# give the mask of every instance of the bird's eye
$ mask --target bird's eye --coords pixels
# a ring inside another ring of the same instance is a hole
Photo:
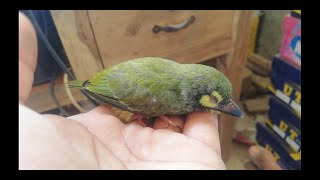
[[[213,102],[216,103],[218,103],[218,101],[217,97],[213,96],[211,97]]]
[[[221,94],[216,91],[213,91],[211,94],[212,100],[216,101],[214,102],[216,103],[220,103],[223,99],[221,95],[219,95]]]

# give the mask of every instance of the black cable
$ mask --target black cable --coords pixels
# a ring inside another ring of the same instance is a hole
[[[34,16],[32,11],[30,10],[29,10],[31,18],[33,19],[35,27],[38,33],[38,34],[43,41],[46,46],[48,50],[51,54],[58,64],[62,69],[65,73],[67,73],[69,77],[73,80],[76,78],[73,75],[67,68],[63,62],[57,54],[53,48],[48,40],[43,33],[41,28],[37,22],[37,21]]]
[[[45,11],[43,10],[41,11],[40,12],[41,20],[42,20],[44,28],[43,32],[44,32],[45,37],[47,37],[48,31],[48,27],[46,26],[48,26],[47,22],[45,18],[45,14],[44,16]]]
[[[48,40],[43,33],[43,32],[41,28],[37,22],[37,21],[34,16],[32,11],[30,9],[29,11],[30,15],[32,19],[34,22],[35,27],[38,33],[38,34],[43,41],[47,48],[51,54],[53,58],[64,72],[68,75],[71,80],[75,80],[76,79],[73,74],[69,71],[61,59],[57,54],[53,48]],[[82,94],[84,94],[91,102],[92,103],[96,106],[100,105],[84,91],[82,90],[81,89]]]

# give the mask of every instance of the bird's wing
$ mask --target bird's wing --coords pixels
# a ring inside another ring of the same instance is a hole
[[[142,59],[144,60],[133,61],[122,63],[100,73],[90,80],[86,86],[93,96],[120,108],[132,112],[143,112],[150,115],[164,114],[170,110],[170,101],[174,101],[177,99],[176,90],[177,90],[176,85],[178,81],[176,77],[172,62],[162,61],[163,60],[155,61],[148,61],[148,59]]]

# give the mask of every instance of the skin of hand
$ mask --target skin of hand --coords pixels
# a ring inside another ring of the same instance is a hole
[[[132,122],[128,124],[124,124],[114,116],[109,107],[105,106],[100,106],[86,113],[80,114],[66,118],[54,115],[45,115],[39,114],[23,105],[29,94],[32,86],[33,76],[35,70],[37,58],[37,40],[35,31],[31,23],[25,15],[19,12],[19,169],[222,169],[226,169],[221,157],[220,144],[218,130],[218,123],[217,116],[213,115],[208,112],[195,112],[188,115],[185,120],[177,116],[168,116],[171,120],[182,128],[182,132],[178,133],[176,128],[170,126],[166,129],[162,129],[167,126],[166,122],[159,118],[155,121],[153,127],[144,127],[137,122]]]
[[[271,153],[266,149],[261,146],[257,145],[254,145],[249,148],[249,156],[251,160],[257,168],[253,167],[253,166],[249,168],[254,170],[258,168],[258,169],[267,170],[283,170],[280,166],[276,161]]]

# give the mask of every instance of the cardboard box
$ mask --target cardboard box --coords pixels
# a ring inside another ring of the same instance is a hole
[[[269,102],[269,106],[270,108],[268,114],[269,119],[266,119],[266,123],[277,135],[283,139],[283,141],[287,143],[291,148],[293,150],[296,152],[300,152],[301,148],[301,122],[300,118],[296,116],[296,112],[294,111],[283,102],[274,96],[271,96]]]
[[[300,68],[295,66],[289,62],[282,59],[281,59],[279,55],[275,55],[273,59],[272,66],[271,79],[272,85],[268,87],[275,96],[276,96],[297,112],[297,115],[300,116],[301,114],[301,70]]]
[[[301,66],[301,19],[296,18],[291,16],[292,15],[287,15],[284,17],[283,26],[283,37],[282,44],[280,49],[280,53],[283,58],[288,61],[289,61],[298,66]]]
[[[257,126],[257,133],[256,140],[258,144],[264,147],[272,153],[280,166],[284,169],[289,170],[300,170],[301,168],[301,154],[293,151],[288,145],[283,142],[281,138],[274,133],[265,123],[261,122],[258,122],[256,128]]]

